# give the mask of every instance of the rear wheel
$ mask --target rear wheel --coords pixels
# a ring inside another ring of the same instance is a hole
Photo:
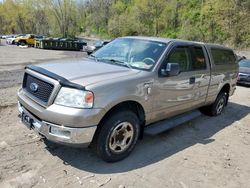
[[[95,145],[96,151],[99,156],[104,160],[108,162],[115,162],[123,159],[131,153],[135,146],[137,142],[139,135],[140,129],[139,120],[135,113],[131,111],[121,111],[109,117],[103,124],[98,131],[96,138]]]
[[[209,106],[203,107],[201,109],[202,112],[207,115],[213,116],[217,116],[221,114],[224,109],[225,105],[226,106],[228,98],[228,94],[224,92],[220,92],[216,99],[214,103]]]

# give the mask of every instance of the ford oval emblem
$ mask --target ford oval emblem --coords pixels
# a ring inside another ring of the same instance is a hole
[[[34,83],[31,83],[29,87],[30,87],[31,91],[36,92],[38,89],[38,84]]]

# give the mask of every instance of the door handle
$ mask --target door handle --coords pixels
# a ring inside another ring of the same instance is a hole
[[[189,84],[194,84],[196,79],[195,77],[190,77],[189,80]]]
[[[151,94],[151,83],[145,83],[144,86],[145,90],[146,88],[147,95]]]

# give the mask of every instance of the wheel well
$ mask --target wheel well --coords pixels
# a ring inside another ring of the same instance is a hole
[[[106,119],[110,117],[114,113],[119,112],[117,111],[127,110],[131,110],[138,116],[140,123],[141,128],[140,133],[140,138],[142,138],[144,129],[145,119],[145,112],[141,104],[135,101],[126,101],[118,104],[111,108],[104,116],[101,120],[98,126],[102,126]]]
[[[230,85],[229,84],[225,84],[222,88],[220,92],[224,92],[228,94],[229,94],[230,89]]]
[[[230,85],[229,84],[225,84],[220,91],[220,93],[223,92],[227,93],[227,99],[226,104],[227,106],[229,95],[230,89]]]

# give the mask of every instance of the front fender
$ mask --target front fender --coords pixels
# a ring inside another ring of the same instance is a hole
[[[88,89],[94,92],[95,97],[94,104],[95,108],[104,108],[107,112],[115,106],[123,102],[132,101],[139,103],[143,108],[145,112],[145,115],[149,114],[152,110],[152,106],[153,98],[149,92],[148,94],[148,88],[144,86],[147,83],[153,83],[152,76],[151,78],[147,78],[143,77],[145,78],[127,78],[120,80],[114,81],[114,80],[106,82],[107,83],[101,83],[92,87],[86,87],[86,89]]]

